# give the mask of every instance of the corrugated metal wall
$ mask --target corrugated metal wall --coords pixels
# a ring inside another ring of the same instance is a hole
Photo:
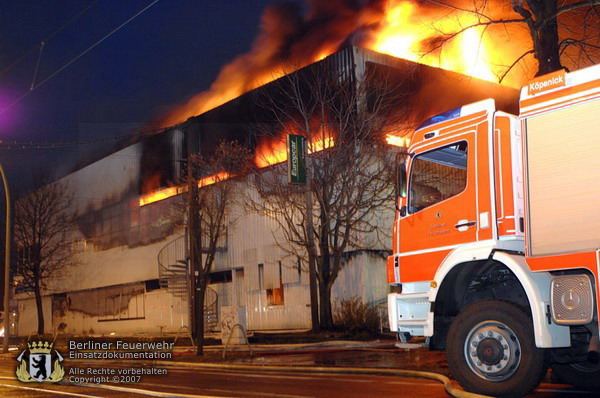
[[[137,144],[124,148],[109,156],[87,166],[65,177],[61,181],[65,182],[75,194],[75,204],[78,216],[90,211],[98,210],[109,204],[117,202],[128,196],[135,195],[139,184],[140,170],[141,145]]]
[[[231,213],[236,222],[228,231],[227,250],[218,254],[214,271],[232,270],[232,282],[211,285],[219,294],[219,306],[234,305],[242,300],[239,295],[243,295],[246,306],[248,328],[252,330],[279,329],[295,329],[310,328],[310,298],[308,274],[306,264],[302,265],[297,257],[289,255],[277,243],[285,244],[285,240],[278,231],[279,225],[272,215],[249,213],[239,204]],[[341,271],[332,291],[334,301],[359,296],[366,302],[376,302],[385,299],[388,292],[386,277],[385,258],[379,255],[358,251]],[[371,243],[374,249],[384,250],[390,242],[385,237],[365,236],[363,241]],[[389,209],[377,215],[377,223],[388,227],[393,221],[393,210]],[[244,190],[246,195],[252,195],[253,200],[259,200],[254,191],[246,184],[239,186]],[[243,284],[236,285],[236,281],[243,273]],[[281,297],[277,289],[283,289],[283,301]]]

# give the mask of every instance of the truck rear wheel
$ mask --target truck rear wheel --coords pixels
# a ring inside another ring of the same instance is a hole
[[[498,300],[484,300],[469,305],[456,316],[449,329],[447,340],[447,358],[452,374],[466,390],[494,396],[523,396],[538,385],[548,369],[548,353],[535,346],[531,318],[519,307],[511,303]]]
[[[564,364],[552,363],[552,370],[557,377],[559,381],[566,384],[570,384],[579,388],[596,391],[600,390],[600,362],[593,363],[588,361],[582,363]]]

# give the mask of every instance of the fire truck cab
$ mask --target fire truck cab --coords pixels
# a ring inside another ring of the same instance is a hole
[[[431,349],[446,349],[448,362],[453,375],[466,390],[493,395],[523,395],[539,384],[550,363],[554,373],[564,382],[587,388],[600,388],[598,308],[598,278],[600,258],[600,186],[594,180],[600,176],[600,69],[599,65],[572,73],[558,72],[540,77],[521,90],[520,115],[516,116],[496,110],[494,100],[488,99],[437,115],[423,122],[413,134],[407,156],[398,171],[399,194],[393,231],[393,255],[388,258],[387,269],[388,283],[401,292],[388,295],[389,327],[403,338],[410,336],[427,336]]]

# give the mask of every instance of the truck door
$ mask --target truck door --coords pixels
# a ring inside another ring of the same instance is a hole
[[[454,249],[464,244],[492,238],[492,222],[495,218],[491,208],[490,183],[489,141],[490,122],[488,116],[480,113],[478,118],[470,118],[472,124],[465,127],[465,122],[456,121],[456,127],[438,131],[430,143],[428,139],[415,146],[408,170],[409,181],[406,205],[399,223],[400,228],[400,246],[399,265],[401,282],[432,281],[438,267],[446,256]]]

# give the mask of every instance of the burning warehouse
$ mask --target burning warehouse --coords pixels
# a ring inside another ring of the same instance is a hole
[[[180,208],[188,188],[181,184],[192,154],[199,153],[206,157],[215,152],[222,140],[235,140],[253,151],[253,163],[259,171],[248,177],[236,179],[237,186],[246,196],[255,198],[253,211],[244,203],[236,203],[231,211],[235,221],[219,241],[205,299],[207,328],[216,328],[220,308],[232,306],[244,308],[249,330],[309,328],[311,320],[308,276],[305,254],[293,248],[274,212],[269,213],[264,196],[274,192],[257,192],[255,178],[275,171],[286,158],[285,135],[290,134],[306,135],[306,130],[294,123],[295,114],[284,112],[283,105],[290,100],[291,93],[281,89],[291,82],[297,82],[304,97],[315,77],[335,76],[350,92],[370,78],[372,86],[384,80],[394,87],[394,102],[377,121],[368,138],[388,152],[404,144],[404,136],[415,124],[443,111],[485,98],[494,98],[499,108],[512,110],[516,104],[516,90],[456,73],[404,60],[361,48],[349,46],[307,66],[144,139],[124,147],[112,154],[78,169],[61,180],[74,192],[77,221],[78,265],[71,268],[60,278],[49,280],[42,299],[47,331],[59,330],[74,334],[143,333],[174,332],[189,322],[189,256],[185,231],[186,215]],[[357,230],[354,243],[347,246],[340,255],[342,261],[331,284],[332,303],[358,296],[363,302],[376,305],[385,300],[388,289],[384,258],[391,249],[389,236],[380,236],[380,230],[390,229],[394,215],[392,201],[383,203],[381,210],[371,214],[371,224],[382,227]],[[36,304],[29,291],[18,291],[18,334],[26,335],[36,330]],[[332,126],[317,123],[309,142],[314,158],[334,147],[340,136]],[[230,175],[221,174],[198,175],[199,189],[212,189]],[[378,91],[365,94],[367,108],[378,101]]]

